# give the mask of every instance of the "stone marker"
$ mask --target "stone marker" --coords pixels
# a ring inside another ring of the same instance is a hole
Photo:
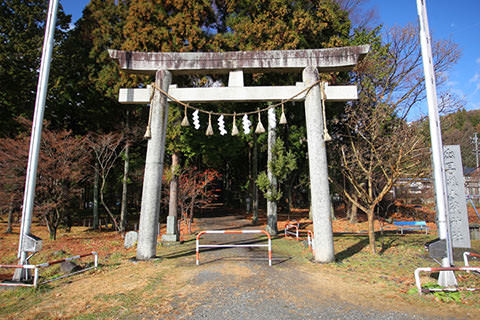
[[[125,248],[128,249],[136,245],[138,238],[138,233],[135,231],[130,231],[125,234],[124,245]]]
[[[468,213],[466,204],[465,187],[461,158],[460,147],[459,145],[449,145],[444,147],[444,152],[445,172],[447,187],[448,211],[448,217],[452,242],[452,247],[461,248],[471,248],[468,218]]]
[[[177,220],[175,216],[167,216],[167,233],[163,235],[162,236],[162,241],[165,242],[175,242],[179,240],[177,229],[177,224],[176,220]]]

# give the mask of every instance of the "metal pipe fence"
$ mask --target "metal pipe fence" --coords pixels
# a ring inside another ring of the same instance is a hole
[[[416,286],[418,290],[419,294],[437,291],[479,291],[480,289],[474,288],[459,288],[455,287],[451,288],[436,288],[422,289],[421,284],[420,276],[420,272],[431,272],[454,271],[464,271],[468,272],[473,271],[480,272],[480,267],[450,267],[430,268],[417,268],[414,273],[415,278]]]
[[[15,286],[32,287],[36,288],[40,285],[64,278],[93,269],[98,268],[98,253],[94,252],[78,255],[62,259],[35,265],[8,265],[0,264],[0,268],[25,269],[34,270],[33,283],[13,282],[6,282],[0,283],[0,286]],[[75,271],[68,274],[59,276],[52,279],[49,279],[39,283],[39,269],[43,268],[64,262],[70,261],[82,258],[89,256],[94,256],[94,265],[90,267],[84,268],[80,270]]]
[[[268,254],[269,266],[272,266],[272,257],[271,240],[271,236],[267,231],[263,230],[209,230],[207,231],[203,231],[199,232],[196,238],[196,265],[199,265],[199,258],[200,248],[217,248],[238,247],[268,247]],[[210,244],[204,245],[200,245],[200,237],[204,234],[259,234],[262,233],[266,235],[268,239],[268,244],[241,244],[237,245],[231,244],[216,245]]]

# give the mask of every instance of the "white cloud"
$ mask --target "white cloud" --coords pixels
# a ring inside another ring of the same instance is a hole
[[[480,57],[476,59],[476,63],[480,64]]]
[[[445,85],[448,87],[456,87],[459,83],[456,81],[447,81]]]
[[[475,74],[471,79],[470,77],[469,81],[470,83],[474,83],[478,82],[480,78],[480,74],[478,72],[476,73]]]

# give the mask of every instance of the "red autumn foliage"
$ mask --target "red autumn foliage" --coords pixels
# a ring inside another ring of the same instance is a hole
[[[211,169],[199,170],[195,167],[191,167],[183,170],[179,175],[178,179],[177,204],[180,209],[182,219],[188,224],[190,234],[191,232],[191,223],[193,220],[195,208],[199,208],[207,205],[213,202],[217,198],[212,187],[213,183],[221,177],[221,175],[218,171]],[[168,187],[164,189],[168,196]],[[168,186],[168,182],[164,185]]]
[[[85,146],[85,139],[72,136],[71,131],[64,130],[54,131],[48,129],[47,122],[43,128],[38,165],[35,196],[34,214],[46,223],[52,240],[56,238],[56,231],[60,224],[70,215],[82,190],[79,184],[86,178],[86,168],[89,161],[89,156]],[[20,208],[22,202],[26,168],[27,163],[30,137],[25,133],[21,133],[15,139],[7,138],[0,139],[0,166],[1,170],[0,177],[0,193],[1,201],[13,201],[15,207]],[[18,122],[28,129],[32,125],[30,121],[19,117]]]

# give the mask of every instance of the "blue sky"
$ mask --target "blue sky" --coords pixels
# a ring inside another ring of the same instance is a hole
[[[466,110],[480,109],[480,20],[477,16],[480,12],[480,0],[461,0],[457,1],[445,0],[427,0],[428,19],[433,39],[451,39],[457,43],[462,50],[462,56],[458,63],[447,76],[449,90],[464,98]],[[388,27],[396,25],[404,25],[410,22],[416,24],[417,18],[416,0],[370,0],[367,5],[377,10],[379,22]],[[60,0],[66,13],[72,15],[72,20],[76,21],[81,15],[84,7],[90,1],[86,0]],[[426,106],[421,106],[421,112],[426,114]]]
[[[465,102],[465,108],[469,110],[480,109],[480,44],[479,40],[480,30],[480,20],[477,16],[480,12],[480,0],[461,0],[457,1],[439,0],[426,0],[430,30],[434,39],[450,39],[457,43],[462,51],[462,57],[448,75],[447,87],[453,92],[464,98]],[[396,25],[404,25],[410,22],[417,23],[417,17],[416,0],[370,0],[369,5],[376,8],[379,14],[379,22],[388,27]],[[426,106],[421,108],[424,115],[427,111]]]

